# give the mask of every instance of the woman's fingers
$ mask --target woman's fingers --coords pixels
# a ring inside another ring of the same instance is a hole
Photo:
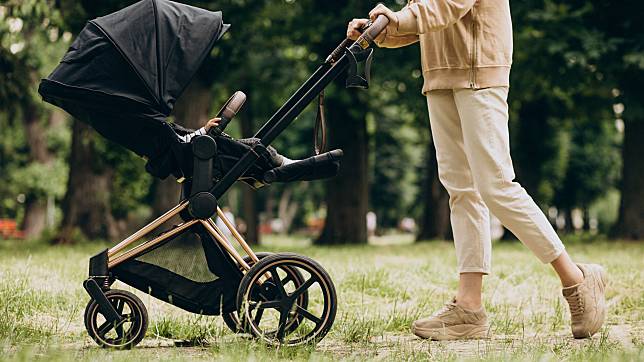
[[[354,19],[348,23],[347,32],[347,38],[351,39],[352,40],[356,40],[360,35],[361,34],[359,30],[361,28],[370,20],[367,19]]]
[[[391,12],[390,11],[386,6],[382,4],[378,4],[377,6],[372,9],[369,13],[369,17],[372,21],[376,19],[378,15],[383,15],[387,16],[387,12]]]
[[[369,14],[369,18],[374,22],[379,15],[383,15],[387,17],[390,21],[391,22],[396,22],[396,17],[394,12],[383,4],[379,4],[371,10]]]

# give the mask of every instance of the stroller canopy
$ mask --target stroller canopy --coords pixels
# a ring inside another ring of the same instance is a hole
[[[167,137],[170,130],[164,120],[171,112],[175,103],[217,41],[228,29],[229,25],[223,24],[221,12],[215,12],[166,0],[142,0],[130,6],[108,15],[89,21],[72,44],[59,65],[40,85],[39,91],[45,101],[59,106],[75,117],[90,124],[105,137],[122,145],[143,156],[153,156],[161,142],[158,138]]]

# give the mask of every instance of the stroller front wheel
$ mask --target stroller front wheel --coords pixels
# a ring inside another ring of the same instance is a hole
[[[148,322],[148,316],[146,308],[142,301],[136,295],[127,291],[114,289],[105,292],[105,295],[119,315],[123,318],[123,322],[119,324],[115,324],[108,322],[101,312],[98,304],[95,300],[91,300],[86,307],[84,316],[86,329],[91,338],[101,347],[120,349],[128,349],[138,344],[144,337],[147,330]]]
[[[331,328],[336,314],[337,300],[335,289],[328,273],[316,262],[310,258],[290,253],[282,253],[269,256],[256,263],[246,274],[241,281],[237,296],[237,302],[241,323],[250,334],[272,345],[299,345],[317,342],[323,338]],[[296,280],[292,275],[298,275],[302,279]]]

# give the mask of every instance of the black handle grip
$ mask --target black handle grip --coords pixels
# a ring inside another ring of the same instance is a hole
[[[373,41],[387,25],[389,21],[387,17],[381,14],[374,22],[370,21],[363,25],[359,30],[363,34],[359,39],[365,36],[365,31],[368,31],[369,42]],[[326,59],[325,62],[328,63],[332,63],[338,60],[343,53],[344,53],[345,49],[352,45],[354,41],[348,38],[347,38],[342,41]]]
[[[221,118],[220,125],[213,127],[209,130],[208,134],[214,137],[219,136],[243,106],[246,100],[246,96],[242,91],[237,91],[230,97],[218,113],[216,117]]]
[[[379,15],[375,21],[371,22],[368,26],[364,31],[362,36],[368,37],[370,41],[376,38],[386,27],[389,23],[389,19],[384,15]]]
[[[389,22],[389,19],[383,15],[379,15],[375,21],[368,23],[361,36],[352,44],[350,48],[353,52],[357,52],[368,48],[372,46],[376,37],[385,29]]]

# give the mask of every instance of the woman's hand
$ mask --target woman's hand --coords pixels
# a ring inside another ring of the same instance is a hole
[[[398,29],[398,19],[394,11],[382,4],[378,4],[377,6],[372,9],[369,13],[369,18],[374,22],[378,16],[382,15],[386,16],[389,20],[389,26],[393,27],[393,29]]]
[[[211,119],[206,123],[204,127],[207,133],[212,127],[218,126],[221,120],[221,118],[215,118]]]
[[[368,23],[369,19],[354,19],[348,23],[347,32],[347,38],[348,38],[355,41],[361,34],[361,32],[359,31],[362,27]]]

